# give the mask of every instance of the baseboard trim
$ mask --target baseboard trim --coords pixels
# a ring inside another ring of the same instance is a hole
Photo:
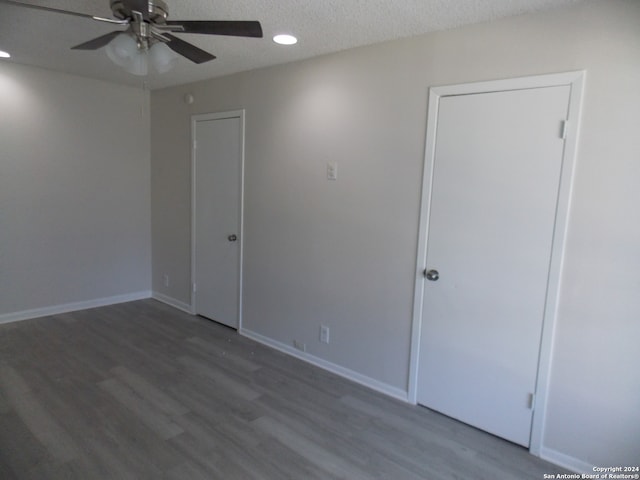
[[[573,472],[581,474],[594,474],[594,466],[583,461],[549,448],[542,447],[540,453],[540,458],[554,464],[567,469]]]
[[[57,305],[52,306],[9,313],[0,315],[0,324],[8,323],[58,314],[87,309],[127,302],[151,298],[151,291],[140,291],[132,293],[83,301]]]
[[[237,331],[242,335],[270,347],[326,370],[371,389],[408,403],[408,392],[379,381],[346,368],[297,349],[245,328],[242,328]]]
[[[166,304],[184,312],[189,314],[193,314],[191,305],[188,304],[171,297],[155,291],[153,291],[151,297],[156,300]]]

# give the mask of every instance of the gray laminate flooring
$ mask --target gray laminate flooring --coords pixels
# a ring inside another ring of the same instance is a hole
[[[530,455],[526,450],[431,411],[397,401],[254,342],[219,324],[183,313],[153,300],[146,300],[0,325],[0,479],[279,479],[542,479],[544,473],[555,473],[561,470]]]

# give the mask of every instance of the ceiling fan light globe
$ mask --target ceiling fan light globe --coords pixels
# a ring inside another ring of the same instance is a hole
[[[178,56],[164,43],[160,42],[153,44],[149,50],[149,60],[154,70],[161,74],[169,71],[177,64]]]
[[[119,35],[106,46],[106,52],[108,57],[116,64],[120,66],[125,66],[138,52],[138,46],[136,40],[129,35],[124,33]]]
[[[124,69],[128,72],[134,75],[141,76],[146,76],[148,73],[148,56],[146,51],[137,51],[137,53],[130,57],[124,65]]]

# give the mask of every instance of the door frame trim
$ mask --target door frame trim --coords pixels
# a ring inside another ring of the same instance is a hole
[[[420,340],[422,323],[425,279],[421,273],[425,270],[428,241],[428,228],[430,213],[438,113],[440,99],[446,96],[461,95],[558,86],[570,86],[570,94],[566,132],[551,253],[550,265],[541,337],[536,385],[536,402],[533,414],[529,451],[536,456],[541,455],[544,430],[555,329],[557,321],[563,263],[565,250],[580,123],[584,84],[586,75],[585,71],[570,72],[434,87],[429,88],[428,112],[420,212],[411,339],[408,390],[408,401],[417,405],[417,394]]]
[[[229,111],[191,115],[191,141],[190,145],[191,155],[191,278],[190,309],[192,314],[196,315],[196,294],[194,287],[196,280],[196,175],[196,130],[197,122],[233,118],[239,118],[241,131],[240,162],[240,180],[239,231],[238,292],[238,331],[242,330],[243,282],[243,262],[244,240],[244,184],[245,162],[245,109]]]

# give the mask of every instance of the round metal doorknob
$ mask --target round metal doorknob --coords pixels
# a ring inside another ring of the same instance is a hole
[[[234,234],[232,234],[228,236],[228,241],[233,242],[235,242],[237,240],[237,236]]]
[[[437,281],[439,278],[439,273],[437,270],[433,269],[431,270],[425,270],[425,276],[428,280],[433,281]]]

